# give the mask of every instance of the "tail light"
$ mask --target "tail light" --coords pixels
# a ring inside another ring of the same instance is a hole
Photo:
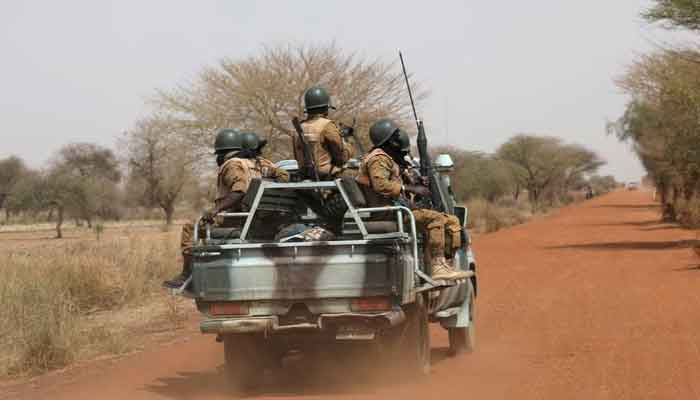
[[[351,303],[351,311],[382,311],[391,310],[391,300],[387,297],[369,297],[365,298],[361,298],[353,299]]]
[[[215,302],[209,304],[209,314],[216,316],[246,315],[249,314],[249,304],[246,302]]]

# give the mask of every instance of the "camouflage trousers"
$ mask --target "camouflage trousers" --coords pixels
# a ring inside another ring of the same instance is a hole
[[[181,233],[180,244],[181,250],[183,255],[191,254],[191,251],[194,245],[194,221],[189,221],[183,225]],[[201,239],[206,233],[204,224],[200,224],[198,234]]]
[[[417,229],[423,232],[426,243],[426,254],[429,258],[444,256],[451,259],[454,255],[455,251],[461,247],[461,226],[457,217],[429,209],[414,209],[412,212],[416,221]]]

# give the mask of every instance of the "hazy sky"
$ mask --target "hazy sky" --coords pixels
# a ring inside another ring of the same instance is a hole
[[[393,61],[399,48],[404,51],[409,70],[432,92],[421,111],[434,144],[449,142],[471,150],[491,151],[513,134],[523,132],[545,134],[588,145],[610,162],[602,171],[626,180],[639,178],[643,170],[626,146],[605,135],[605,121],[620,116],[626,100],[611,82],[637,54],[653,49],[653,43],[672,39],[668,33],[647,27],[638,13],[650,3],[640,0],[424,1],[185,1],[163,0],[77,1],[23,0],[0,3],[0,158],[15,153],[38,167],[61,145],[71,141],[91,141],[114,147],[115,138],[148,109],[144,102],[156,88],[166,88],[193,78],[202,66],[214,64],[221,57],[241,58],[256,52],[262,43],[324,41],[334,40],[340,47]]]

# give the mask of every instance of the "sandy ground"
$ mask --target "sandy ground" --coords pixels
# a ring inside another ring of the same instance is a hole
[[[436,398],[511,399],[692,399],[700,397],[700,335],[699,298],[700,270],[690,247],[698,242],[695,233],[658,223],[658,213],[649,193],[621,191],[574,206],[520,226],[477,238],[475,246],[480,264],[480,295],[478,299],[478,341],[476,353],[455,358],[446,357],[447,334],[437,326],[432,327],[433,351],[433,375],[418,382],[372,376],[336,354],[329,354],[317,363],[291,362],[281,375],[248,397],[260,399],[299,398],[387,398],[416,399]],[[221,372],[222,348],[211,336],[198,336],[194,319],[180,342],[158,346],[118,360],[99,361],[17,385],[0,386],[0,398],[53,399],[228,399],[236,397],[226,389]]]

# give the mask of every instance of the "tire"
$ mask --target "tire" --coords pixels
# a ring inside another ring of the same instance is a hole
[[[469,281],[468,286],[469,294],[468,298],[469,304],[469,315],[470,319],[468,327],[462,327],[448,328],[449,348],[450,355],[455,356],[465,353],[471,353],[474,351],[476,343],[475,316],[475,302],[474,289],[472,283]]]
[[[263,339],[253,335],[226,335],[224,338],[224,355],[225,361],[224,370],[227,383],[230,388],[236,391],[243,391],[252,389],[258,386],[262,381],[265,371],[266,352]]]
[[[417,295],[416,302],[406,309],[406,321],[401,325],[397,327],[384,338],[383,346],[389,351],[384,353],[391,357],[390,366],[401,376],[408,376],[419,377],[429,375],[431,366],[431,351],[428,314],[423,295]]]

